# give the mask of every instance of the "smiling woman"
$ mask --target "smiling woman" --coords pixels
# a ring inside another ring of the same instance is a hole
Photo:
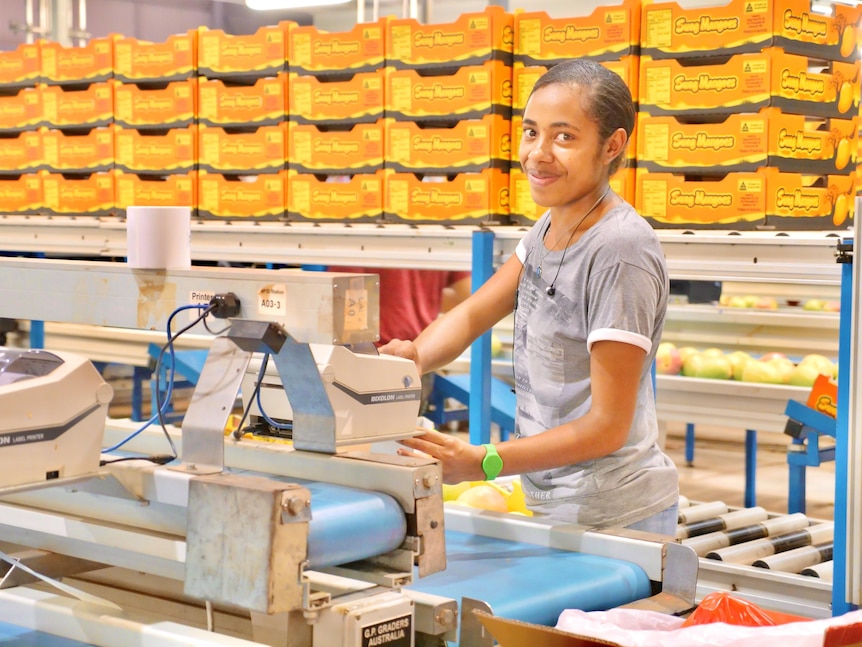
[[[521,474],[526,504],[533,513],[571,523],[601,527],[625,526],[672,535],[675,529],[678,491],[675,467],[657,446],[658,434],[650,369],[660,340],[669,292],[667,272],[658,239],[649,225],[609,187],[609,176],[620,167],[636,116],[631,95],[621,78],[593,61],[578,59],[556,65],[537,81],[525,107],[519,157],[534,202],[548,209],[519,244],[515,254],[471,297],[431,325],[413,342],[394,340],[380,350],[415,360],[421,372],[433,371],[454,359],[477,337],[514,310],[514,365],[517,406],[515,440],[474,447],[456,438],[434,432],[403,441],[405,455],[417,449],[442,461],[445,482],[452,483]]]

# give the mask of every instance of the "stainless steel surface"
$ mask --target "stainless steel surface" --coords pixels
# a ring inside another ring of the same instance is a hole
[[[272,356],[293,411],[293,442],[295,449],[335,453],[337,445],[335,415],[323,385],[318,367],[307,344],[300,344],[288,337],[279,352]]]
[[[733,592],[761,607],[812,618],[831,618],[831,603],[832,591],[831,584],[814,578],[731,564],[725,564],[701,558],[697,589],[697,599],[700,600],[708,594],[716,591],[728,591]]]
[[[753,429],[758,431],[783,433],[787,419],[784,411],[789,399],[805,402],[811,389],[782,385],[758,384],[745,382],[664,375],[657,375],[657,413],[660,420],[712,425],[741,429]]]
[[[224,469],[224,430],[235,403],[240,384],[252,354],[241,350],[227,337],[218,337],[213,341],[182,423],[182,440],[184,451],[182,465],[171,469],[183,469],[195,474],[218,473]]]
[[[4,317],[111,326],[149,330],[165,330],[168,317],[178,306],[199,303],[207,304],[215,294],[234,292],[242,303],[238,317],[280,323],[297,341],[338,344],[376,341],[379,327],[379,303],[376,277],[365,274],[361,289],[356,290],[345,274],[244,268],[194,267],[187,269],[158,271],[133,269],[122,263],[0,258],[0,282],[4,303]],[[364,317],[346,312],[344,293],[348,288],[362,293],[365,300]],[[202,333],[202,326],[193,329]]]
[[[301,577],[307,558],[310,491],[298,485],[282,483],[265,478],[232,474],[217,474],[195,478],[190,481],[186,546],[184,592],[193,597],[217,603],[228,604],[262,613],[282,613],[303,608],[308,594],[307,585]],[[292,510],[294,501],[300,502],[296,513],[288,523],[283,522],[283,512]]]

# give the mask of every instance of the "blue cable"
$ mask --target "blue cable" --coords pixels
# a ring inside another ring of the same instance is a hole
[[[208,310],[209,306],[205,304],[179,306],[169,315],[166,328],[167,336],[167,341],[156,363],[155,371],[157,376],[161,370],[161,356],[167,348],[170,358],[170,367],[164,401],[160,402],[160,394],[157,388],[156,399],[157,409],[143,425],[113,446],[103,449],[103,452],[113,452],[136,437],[150,426],[159,420],[166,412],[171,400],[175,377],[175,355],[173,342],[183,331],[174,336],[171,334],[173,320],[176,315],[186,310]]]

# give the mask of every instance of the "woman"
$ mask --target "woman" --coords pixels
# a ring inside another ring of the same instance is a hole
[[[609,189],[609,177],[619,168],[634,125],[635,112],[630,93],[620,77],[592,61],[576,60],[556,65],[538,80],[525,107],[519,156],[536,204],[549,208],[519,244],[515,253],[479,290],[411,342],[395,340],[380,350],[414,360],[422,373],[437,370],[453,360],[480,335],[515,309],[514,361],[517,402],[516,439],[492,445],[473,446],[452,436],[433,432],[403,441],[402,455],[417,449],[442,461],[444,481],[451,483],[520,473],[529,508],[538,515],[594,527],[622,526],[674,536],[677,519],[678,482],[675,467],[659,448],[651,368],[664,324],[669,281],[661,247],[651,227],[627,203]]]

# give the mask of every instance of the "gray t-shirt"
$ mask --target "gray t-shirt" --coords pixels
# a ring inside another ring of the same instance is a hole
[[[624,447],[608,456],[563,467],[522,475],[524,490],[532,511],[563,521],[597,527],[626,526],[651,516],[678,502],[678,478],[674,464],[657,445],[658,432],[651,369],[664,324],[669,287],[666,265],[658,238],[647,222],[626,203],[611,210],[566,251],[546,251],[543,239],[549,224],[549,213],[541,217],[516,248],[516,253],[524,266],[519,285],[515,315],[514,355],[517,396],[516,437],[529,437],[583,416],[591,407],[590,348],[595,341],[610,340],[634,344],[647,352],[640,378],[635,415]],[[553,297],[546,291],[553,284]]]

